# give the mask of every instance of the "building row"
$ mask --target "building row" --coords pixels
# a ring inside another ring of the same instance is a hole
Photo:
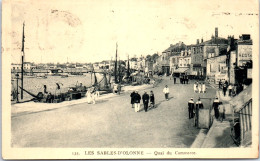
[[[238,83],[244,83],[243,81],[252,79],[251,73],[252,71],[252,47],[253,43],[251,38],[249,34],[243,34],[236,40],[233,35],[226,38],[218,37],[218,28],[215,28],[215,35],[210,38],[212,39],[204,41],[197,39],[196,44],[186,45],[182,42],[177,43],[164,50],[153,65],[153,71],[168,75],[172,75],[178,77],[181,75],[188,75],[192,77],[203,79],[217,83],[221,80],[226,80],[233,84]]]

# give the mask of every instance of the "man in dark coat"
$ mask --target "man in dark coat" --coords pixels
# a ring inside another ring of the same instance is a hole
[[[153,108],[155,107],[155,100],[154,96],[153,91],[150,91],[150,107]]]
[[[134,99],[135,91],[134,91],[130,94],[131,100],[132,108],[134,108]]]
[[[203,109],[204,107],[203,108],[203,104],[200,100],[200,98],[199,96],[197,103],[196,101],[195,113],[194,111],[195,115],[194,120],[194,125],[198,127],[199,117],[199,109]]]
[[[189,102],[188,100],[188,107],[189,119],[193,118],[194,104],[193,98],[191,98]]]
[[[227,86],[225,82],[223,85],[223,92],[224,96],[226,96]]]
[[[174,84],[176,84],[176,77],[174,75]]]
[[[140,110],[140,103],[141,97],[138,93],[138,91],[135,91],[135,95],[133,96],[135,109],[135,112],[139,112]]]
[[[213,102],[213,105],[212,105],[214,109],[215,118],[218,119],[219,117],[219,101],[217,96]]]
[[[149,100],[149,96],[145,91],[142,97],[144,106],[144,108],[145,112],[147,112]]]
[[[221,89],[222,85],[222,81],[220,79],[219,81],[219,89]]]

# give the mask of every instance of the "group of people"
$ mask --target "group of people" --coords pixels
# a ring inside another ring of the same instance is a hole
[[[149,111],[148,110],[148,107],[154,108],[155,102],[155,98],[153,92],[154,91],[150,91],[150,95],[149,96],[145,90],[144,93],[141,97],[137,90],[135,91],[134,91],[130,94],[131,100],[132,108],[135,108],[135,112],[139,112],[141,110],[140,107],[140,103],[142,98],[145,112]],[[150,101],[150,106],[149,104]]]
[[[189,77],[186,75],[181,75],[180,78],[180,83],[183,84],[188,84],[189,82]]]
[[[188,102],[188,111],[189,119],[190,119],[194,118],[194,126],[198,126],[198,121],[199,109],[203,109],[204,108],[203,104],[200,99],[199,97],[198,100],[195,104],[192,97]]]
[[[144,93],[141,97],[137,90],[135,91],[134,91],[130,94],[131,100],[132,109],[133,108],[135,108],[135,112],[139,112],[141,109],[140,110],[140,105],[141,99],[143,100],[143,104],[145,112],[147,112],[149,107],[151,108],[155,108],[155,97],[153,91],[150,91],[150,95],[149,96],[145,90]],[[163,88],[163,92],[165,96],[165,100],[169,101],[169,95],[170,91],[168,86],[166,85],[164,89]]]
[[[95,104],[97,99],[98,98],[100,94],[98,90],[94,89],[95,90],[91,90],[90,87],[87,91],[86,95],[87,99],[87,103],[89,104],[93,103],[91,104]]]
[[[189,84],[189,77],[186,75],[181,75],[180,78],[180,84]],[[175,76],[173,76],[174,84],[176,84],[177,77]],[[170,78],[171,80],[171,77]]]
[[[204,108],[203,104],[200,99],[199,97],[198,100],[195,104],[192,97],[188,102],[188,118],[190,119],[194,118],[194,126],[198,126],[199,110]],[[214,110],[214,114],[216,119],[222,122],[225,118],[225,107],[222,102],[219,101],[217,97],[216,96],[212,106]]]
[[[206,93],[206,86],[204,82],[202,83],[195,82],[194,85],[194,93]]]
[[[223,91],[223,95],[226,96],[226,92],[228,91],[228,95],[231,96],[232,96],[232,94],[234,90],[233,91],[233,86],[230,84],[229,84],[227,80],[223,82],[225,83],[222,83],[221,79],[219,82],[219,89],[222,89]]]

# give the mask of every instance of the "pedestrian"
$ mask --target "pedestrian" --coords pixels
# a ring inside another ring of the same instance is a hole
[[[226,95],[227,87],[225,83],[223,85],[223,93],[225,97]]]
[[[231,84],[228,86],[229,95],[231,98],[232,92],[232,90],[233,88]]]
[[[167,85],[166,85],[164,89],[163,88],[163,92],[165,95],[165,99],[168,101],[169,100],[168,96],[169,98],[169,89]]]
[[[121,88],[121,84],[119,83],[117,87],[117,92],[120,96]]]
[[[201,93],[202,87],[201,83],[199,83],[198,86],[198,93]]]
[[[138,91],[135,91],[134,100],[135,112],[139,112],[140,110],[140,103],[141,97],[138,93]]]
[[[188,107],[189,119],[193,118],[194,104],[193,98],[191,98],[188,102]]]
[[[149,100],[149,96],[145,91],[142,97],[144,108],[144,109],[146,113],[148,109]]]
[[[195,109],[194,114],[195,114],[194,119],[194,126],[197,126],[198,127],[199,111],[199,109],[203,109],[203,104],[200,100],[200,98],[199,96],[197,103],[196,101],[196,105],[194,109]]]
[[[150,107],[153,108],[155,107],[155,100],[153,91],[150,91]]]
[[[220,121],[223,122],[223,119],[225,119],[225,107],[221,101],[219,104]]]
[[[134,91],[130,94],[131,99],[131,103],[133,109],[134,107],[134,99],[135,91]]]
[[[200,99],[200,97],[199,97],[197,102],[196,103],[196,107],[200,108],[198,109],[203,109],[204,108],[203,104]]]
[[[113,86],[113,94],[117,94],[118,92],[118,86],[119,85],[115,84]]]
[[[95,90],[92,94],[92,98],[93,104],[95,104],[97,99],[99,98],[100,94],[98,90]]]
[[[153,86],[154,89],[155,85],[155,80],[153,78],[150,82],[150,84],[154,85]]]
[[[176,84],[176,77],[174,75],[174,84]]]
[[[205,84],[203,81],[202,88],[202,93],[206,93],[206,89]]]
[[[197,83],[195,81],[194,86],[194,93],[197,93]]]
[[[227,80],[226,80],[224,84],[226,84],[226,86],[227,88],[229,84]]]
[[[189,76],[187,76],[187,84],[189,84]]]
[[[219,89],[223,88],[222,87],[222,82],[220,78],[219,83]]]
[[[92,101],[92,98],[90,90],[90,87],[87,91],[86,97],[87,95],[87,102],[89,105]]]
[[[215,117],[217,120],[219,117],[219,101],[217,96],[213,102],[213,106]]]

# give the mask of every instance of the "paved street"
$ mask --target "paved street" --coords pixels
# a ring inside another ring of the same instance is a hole
[[[165,147],[184,148],[190,147],[199,132],[193,125],[193,120],[188,120],[187,102],[192,96],[196,102],[198,97],[215,97],[215,90],[208,86],[207,94],[195,94],[193,91],[193,82],[187,85],[177,84],[173,85],[173,80],[169,80],[167,76],[156,88],[150,88],[146,90],[148,92],[152,89],[155,95],[156,108],[152,109],[147,112],[142,111],[136,114],[130,104],[130,93],[126,92],[119,96],[102,100],[98,100],[95,105],[85,103],[69,106],[57,108],[52,110],[37,112],[29,114],[12,117],[12,146],[17,147],[78,147],[82,148],[87,147],[130,148],[136,147],[145,148],[161,148]],[[170,87],[170,100],[165,102],[164,98],[163,89],[166,84]],[[138,92],[143,94],[143,89]]]

